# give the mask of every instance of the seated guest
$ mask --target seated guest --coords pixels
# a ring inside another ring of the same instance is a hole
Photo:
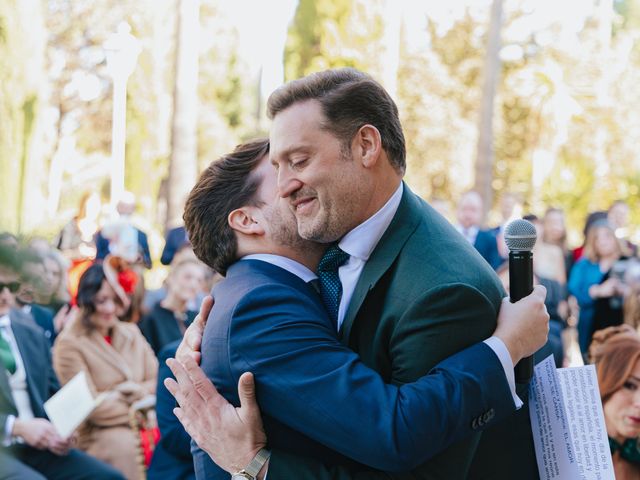
[[[640,449],[638,445],[640,438],[640,336],[629,325],[616,326],[595,332],[590,350],[591,357],[596,365],[598,381],[615,474],[616,480],[633,480],[640,479]]]
[[[147,475],[147,480],[162,480],[166,479],[179,480],[195,480],[195,473],[190,443],[191,438],[172,411],[176,406],[175,400],[163,384],[164,378],[175,378],[166,364],[166,359],[175,357],[179,341],[175,341],[164,347],[159,355],[159,366],[157,389],[156,393],[157,397],[156,409],[158,422],[161,433],[161,438],[155,450]]]
[[[117,468],[130,480],[139,479],[141,473],[138,455],[140,440],[130,427],[130,409],[135,402],[155,393],[158,366],[155,356],[137,326],[119,321],[118,315],[123,313],[127,306],[128,299],[119,284],[109,284],[101,263],[90,267],[80,279],[77,299],[80,310],[77,319],[60,334],[54,346],[54,367],[61,381],[66,383],[81,371],[85,371],[91,391],[95,395],[105,393],[106,397],[79,428],[78,447]]]
[[[19,263],[16,258],[16,249],[0,245],[0,478],[28,480],[55,479],[107,479],[122,480],[122,476],[111,467],[71,447],[73,438],[62,439],[49,421],[44,410],[44,402],[60,387],[52,367],[48,341],[42,331],[30,321],[23,320],[12,307],[19,287]]]
[[[167,291],[166,296],[152,308],[151,312],[143,318],[139,325],[142,332],[156,354],[167,344],[173,341],[181,339],[187,327],[193,320],[198,312],[188,309],[193,303],[200,291],[204,280],[204,270],[202,265],[196,258],[187,258],[177,263],[173,264],[165,283]]]

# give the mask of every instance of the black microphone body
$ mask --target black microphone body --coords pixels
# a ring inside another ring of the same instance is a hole
[[[520,251],[516,250],[509,253],[509,279],[510,301],[514,303],[530,294],[533,290],[533,256],[531,251]],[[519,361],[515,368],[515,379],[517,383],[528,383],[531,379],[533,375],[533,357],[529,356]]]

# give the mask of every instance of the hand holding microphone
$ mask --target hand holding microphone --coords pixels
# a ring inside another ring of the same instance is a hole
[[[510,301],[514,303],[530,294],[533,290],[533,259],[532,250],[535,244],[537,237],[535,226],[526,220],[520,219],[511,222],[505,227],[504,236],[505,242],[509,250],[509,265]],[[515,377],[517,383],[528,383],[533,375],[533,357],[529,356],[521,360],[515,367]]]

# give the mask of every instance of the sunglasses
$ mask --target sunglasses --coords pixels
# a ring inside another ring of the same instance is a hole
[[[12,282],[6,283],[0,282],[0,292],[4,291],[5,286],[11,293],[15,293],[19,290],[20,286],[20,282]]]

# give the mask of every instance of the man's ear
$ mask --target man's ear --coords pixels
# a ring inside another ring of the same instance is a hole
[[[352,143],[354,155],[354,159],[360,161],[365,168],[371,168],[376,164],[382,151],[382,145],[380,132],[375,126],[368,124],[361,126],[356,134]]]
[[[232,211],[228,216],[228,224],[236,232],[246,235],[264,235],[265,231],[257,216],[258,210],[254,207],[250,207],[246,206]]]

